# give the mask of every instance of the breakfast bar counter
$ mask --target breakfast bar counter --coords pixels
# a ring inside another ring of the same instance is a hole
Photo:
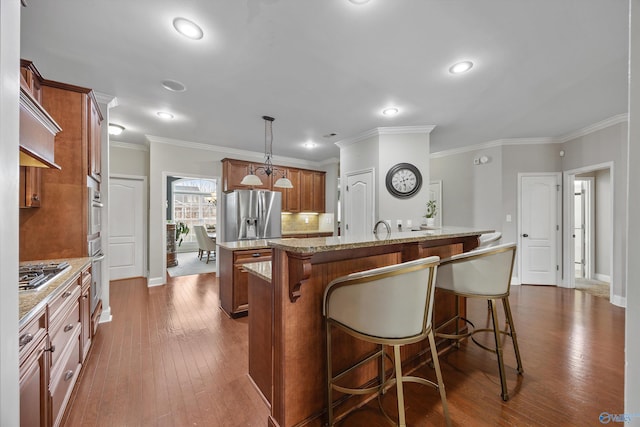
[[[325,420],[326,402],[326,386],[325,335],[322,309],[324,290],[333,279],[352,273],[434,255],[444,258],[476,248],[479,244],[479,235],[493,231],[458,227],[446,227],[441,229],[349,237],[336,237],[297,239],[270,239],[268,243],[272,250],[272,269],[270,282],[266,280],[268,276],[255,270],[250,274],[262,282],[261,290],[270,292],[267,296],[251,301],[251,317],[253,312],[270,314],[265,317],[270,324],[272,362],[265,368],[271,372],[249,373],[269,382],[259,387],[271,408],[268,425],[281,427],[302,425],[321,426]],[[370,344],[356,342],[346,334],[334,333],[332,346],[337,355],[333,362],[337,373],[359,356],[371,352],[373,348]],[[410,370],[429,360],[428,342],[405,346],[402,354],[403,366]],[[455,297],[435,292],[434,325],[441,325],[455,315]],[[340,416],[362,403],[366,396],[345,399],[340,395],[336,413]],[[358,370],[350,381],[365,385],[377,376],[376,368],[372,366]],[[461,311],[464,315],[465,305],[462,299]],[[248,344],[252,348],[251,336]]]

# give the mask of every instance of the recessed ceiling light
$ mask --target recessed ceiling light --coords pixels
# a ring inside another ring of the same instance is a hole
[[[178,32],[186,37],[194,40],[198,40],[203,38],[203,31],[198,25],[191,21],[185,18],[178,17],[173,20],[173,26]]]
[[[163,112],[161,111],[156,113],[158,117],[159,117],[165,120],[170,120],[174,118],[174,116],[173,114],[168,112]]]
[[[349,0],[351,3],[359,5],[364,4],[369,2],[371,0]]]
[[[316,147],[318,145],[315,143],[310,141],[305,143],[304,142],[304,147],[308,149],[311,149]]]
[[[470,61],[464,61],[455,64],[449,68],[449,72],[453,74],[460,74],[468,71],[472,68],[474,64]]]
[[[394,107],[391,107],[384,109],[382,112],[383,115],[388,116],[393,116],[399,113],[399,109]]]
[[[170,91],[177,92],[181,92],[186,91],[186,86],[180,82],[175,80],[167,79],[168,80],[163,80],[161,83],[164,88]]]
[[[111,135],[119,135],[126,129],[122,126],[117,124],[109,123],[108,126],[108,133]]]

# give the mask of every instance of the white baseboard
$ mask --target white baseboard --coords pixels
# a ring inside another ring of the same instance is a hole
[[[609,283],[611,283],[611,280],[609,275],[599,274],[600,273],[595,273],[594,275],[594,279],[597,280]]]
[[[521,285],[521,283],[518,277],[512,276],[511,279],[511,285]]]
[[[627,307],[626,302],[626,297],[616,296],[618,295],[613,295],[612,300],[611,298],[611,303],[615,305],[620,307],[625,308]]]
[[[103,308],[99,321],[99,323],[104,323],[111,322],[112,320],[112,318],[110,306],[105,309],[106,308]]]
[[[160,286],[165,284],[165,280],[161,277],[157,277],[155,278],[148,278],[148,281],[147,286],[150,287]]]

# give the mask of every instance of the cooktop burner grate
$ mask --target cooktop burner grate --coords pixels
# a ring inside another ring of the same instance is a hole
[[[48,263],[26,264],[19,267],[19,276],[18,285],[20,290],[34,290],[39,288],[46,284],[70,266],[68,262],[62,262],[58,263]]]

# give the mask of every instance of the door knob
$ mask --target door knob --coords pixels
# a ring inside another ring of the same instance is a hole
[[[529,235],[525,233],[525,234],[522,235],[522,237],[526,237],[524,238],[529,237]]]

